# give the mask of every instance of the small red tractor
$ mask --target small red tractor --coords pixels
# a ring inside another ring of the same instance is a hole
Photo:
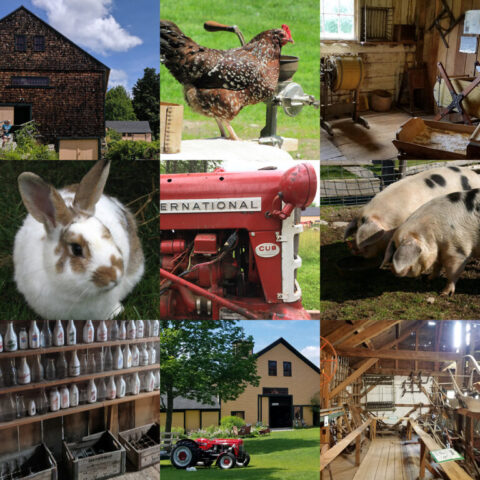
[[[236,466],[245,467],[250,463],[250,455],[245,451],[243,439],[213,439],[199,438],[194,440],[190,439],[183,439],[177,442],[171,452],[170,458],[173,465],[179,469],[183,469],[194,466],[200,463],[209,468],[215,462],[222,469],[230,469]]]

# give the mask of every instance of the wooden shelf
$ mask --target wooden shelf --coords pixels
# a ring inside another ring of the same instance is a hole
[[[81,383],[92,379],[103,378],[112,376],[127,375],[137,372],[139,372],[159,369],[160,365],[157,363],[155,364],[130,368],[128,369],[114,370],[92,374],[82,375],[74,377],[68,377],[61,379],[25,384],[27,385],[19,385],[0,388],[0,395],[12,393],[42,389],[46,389],[64,384]]]
[[[116,404],[134,401],[155,396],[159,396],[160,392],[158,390],[151,392],[146,392],[133,396],[130,395],[112,400],[108,400],[101,402],[97,402],[93,404],[86,404],[60,410],[55,412],[51,412],[41,415],[36,415],[31,417],[27,416],[13,421],[0,423],[0,430],[5,430],[5,429],[18,427],[24,425],[35,423],[50,419],[87,411],[100,408],[108,407]]]
[[[81,343],[74,345],[55,346],[53,347],[33,349],[20,350],[9,352],[4,351],[0,353],[0,361],[4,359],[28,356],[42,355],[46,355],[63,351],[84,350],[98,349],[104,347],[109,347],[113,346],[140,343],[159,342],[159,337],[148,337],[144,338],[127,340],[120,340],[101,342],[95,342],[87,344]]]

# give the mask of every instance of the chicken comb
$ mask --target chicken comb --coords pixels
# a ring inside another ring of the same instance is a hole
[[[292,39],[292,37],[290,29],[288,25],[284,24],[282,24],[282,28],[286,33],[288,36],[288,38]]]

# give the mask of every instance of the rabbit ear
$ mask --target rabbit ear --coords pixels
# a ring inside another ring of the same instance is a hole
[[[30,214],[38,221],[44,224],[47,230],[57,227],[57,223],[66,225],[72,220],[73,215],[66,205],[59,193],[50,185],[37,175],[30,172],[23,172],[18,178],[19,190],[24,204]]]
[[[106,160],[99,160],[82,179],[77,189],[73,205],[74,208],[90,215],[95,214],[95,206],[102,194],[108,177],[110,166],[110,161]]]

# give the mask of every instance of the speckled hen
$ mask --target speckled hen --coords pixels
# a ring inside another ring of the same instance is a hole
[[[187,36],[171,21],[161,20],[160,29],[161,60],[173,75],[183,86],[186,101],[194,111],[215,118],[220,129],[222,137],[227,137],[222,122],[224,122],[232,140],[239,140],[229,122],[237,115],[244,106],[258,103],[267,99],[275,93],[279,74],[281,48],[288,42],[294,43],[289,28],[286,24],[280,29],[267,30],[259,34],[242,47],[226,50],[211,49],[199,45]]]

